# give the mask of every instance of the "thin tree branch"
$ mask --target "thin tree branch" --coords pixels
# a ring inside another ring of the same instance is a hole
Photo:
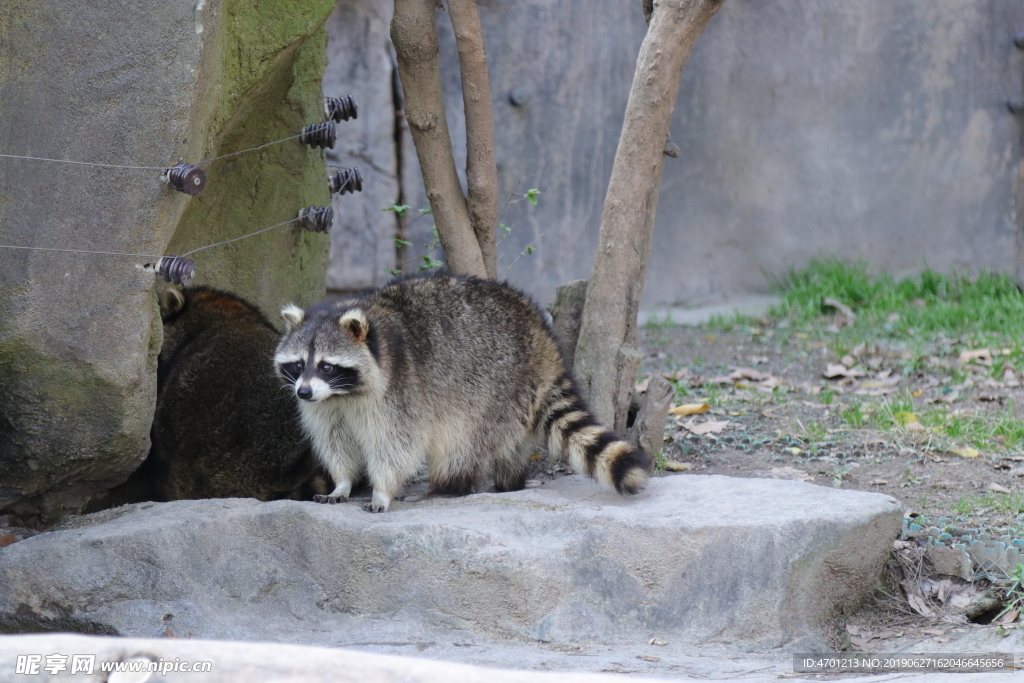
[[[457,174],[444,107],[438,51],[438,36],[435,17],[435,0],[395,0],[391,36],[396,52],[400,77],[405,95],[405,112],[420,163],[426,192],[439,233],[447,264],[455,272],[487,278],[487,271]]]
[[[459,56],[466,124],[467,162],[466,174],[468,191],[467,201],[471,224],[480,247],[488,277],[496,278],[497,183],[493,116],[486,53],[475,0],[448,0],[448,10],[454,31]]]

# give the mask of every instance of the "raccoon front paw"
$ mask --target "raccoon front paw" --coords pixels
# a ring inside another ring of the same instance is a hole
[[[340,498],[334,497],[328,495],[316,494],[313,498],[313,502],[321,504],[336,504],[344,501]]]
[[[387,506],[382,505],[378,505],[371,502],[363,503],[363,510],[372,513],[381,513],[386,512]]]

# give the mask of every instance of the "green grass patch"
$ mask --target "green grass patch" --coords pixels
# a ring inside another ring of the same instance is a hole
[[[798,323],[809,323],[829,311],[823,300],[831,298],[849,306],[858,316],[846,333],[885,331],[892,335],[935,333],[972,336],[982,333],[1010,336],[1024,335],[1024,292],[1009,275],[984,272],[973,278],[956,273],[942,274],[927,270],[915,276],[897,281],[888,274],[870,274],[864,262],[851,263],[832,258],[812,260],[804,269],[792,270],[774,284],[783,301],[769,313],[776,319],[785,318]]]
[[[999,514],[1014,516],[1024,512],[1024,494],[1014,493],[1009,494],[997,493],[988,493],[983,496],[973,495],[964,496],[959,499],[954,509],[958,515],[967,516],[974,515],[986,510],[995,512]]]
[[[969,414],[955,413],[946,408],[938,407],[917,410],[908,390],[882,403],[876,411],[865,410],[865,406],[855,402],[842,413],[846,421],[856,427],[865,425],[888,431],[905,428],[916,422],[923,426],[927,434],[942,437],[953,445],[968,445],[985,452],[1002,451],[1024,447],[1024,420],[1014,414],[1013,405],[1009,404],[998,414]]]

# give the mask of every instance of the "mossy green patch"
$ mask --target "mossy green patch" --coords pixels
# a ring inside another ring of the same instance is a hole
[[[221,100],[209,120],[217,143],[207,154],[214,157],[296,135],[306,125],[323,119],[323,101],[320,82],[326,65],[326,33],[322,25],[333,3],[239,2],[228,3],[219,71]],[[330,205],[326,182],[327,170],[320,152],[293,139],[255,151],[216,161],[207,168],[208,182],[204,192],[190,200],[167,250],[179,254],[204,246],[239,237],[295,218],[301,207]],[[283,304],[294,301],[306,306],[322,298],[329,247],[328,236],[304,231],[293,223],[243,240],[197,252],[193,257],[197,265],[196,282],[234,292],[260,306],[272,319]]]
[[[15,338],[0,343],[0,481],[5,488],[13,488],[32,494],[46,490],[73,472],[120,464],[135,442],[134,435],[125,433],[124,389],[95,374],[87,364],[58,363]]]

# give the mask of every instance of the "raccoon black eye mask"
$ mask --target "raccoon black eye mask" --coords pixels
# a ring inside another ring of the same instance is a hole
[[[287,329],[276,350],[275,363],[280,377],[295,390],[304,429],[314,445],[314,452],[337,484],[332,494],[314,498],[319,502],[347,501],[353,482],[366,473],[373,487],[372,501],[363,508],[383,513],[422,464],[428,461],[431,490],[436,494],[465,495],[490,476],[499,492],[523,489],[533,448],[543,441],[554,455],[566,458],[573,468],[626,495],[642,490],[651,467],[650,457],[599,424],[586,407],[543,314],[527,296],[507,284],[442,273],[398,280],[358,298],[324,302],[306,310],[290,304],[281,311]]]

